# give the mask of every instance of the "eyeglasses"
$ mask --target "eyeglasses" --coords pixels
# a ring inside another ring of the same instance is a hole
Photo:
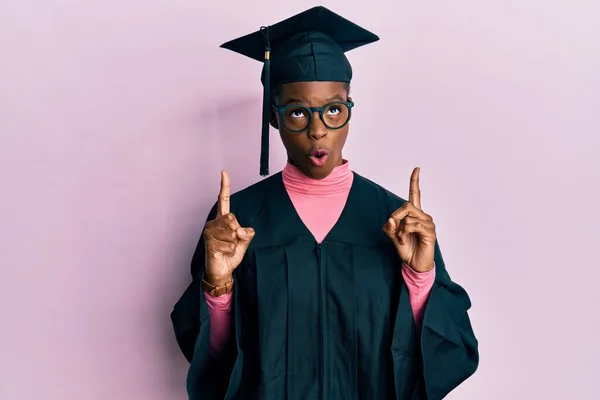
[[[283,106],[272,106],[277,111],[287,130],[293,133],[300,133],[306,130],[312,122],[313,114],[318,111],[321,120],[328,129],[334,130],[343,128],[350,120],[351,116],[351,110],[355,103],[350,101],[345,102],[341,101],[336,101],[327,104],[321,107],[307,107],[302,105],[294,104]]]

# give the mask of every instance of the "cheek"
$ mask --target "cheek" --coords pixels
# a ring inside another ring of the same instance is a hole
[[[280,130],[280,136],[283,144],[287,151],[291,153],[303,152],[303,148],[305,147],[303,143],[304,141],[302,137],[306,135],[298,134],[294,134],[289,132],[284,129]]]
[[[336,136],[335,145],[336,149],[341,150],[344,146],[347,139],[349,129],[345,128],[344,129],[340,131],[338,135]]]

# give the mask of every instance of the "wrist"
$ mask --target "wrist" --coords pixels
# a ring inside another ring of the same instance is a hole
[[[215,297],[223,296],[223,295],[231,293],[233,290],[233,276],[229,274],[229,277],[220,277],[213,279],[209,281],[207,276],[202,276],[202,286],[204,289],[210,296]]]
[[[205,282],[212,286],[219,287],[224,286],[228,284],[232,281],[232,274],[230,274],[223,276],[216,276],[209,274],[205,272],[202,278]]]
[[[428,268],[415,268],[406,263],[403,263],[405,267],[414,272],[418,274],[426,274],[432,271],[435,267],[435,263],[432,263],[430,267]]]

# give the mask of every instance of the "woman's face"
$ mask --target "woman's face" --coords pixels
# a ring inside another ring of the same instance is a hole
[[[313,113],[311,122],[307,129],[299,133],[294,133],[289,130],[279,114],[274,112],[272,120],[273,125],[279,130],[282,141],[287,151],[289,161],[300,169],[309,177],[315,179],[322,179],[328,176],[334,168],[343,164],[342,151],[348,134],[349,124],[339,129],[328,129],[319,116],[318,112]],[[283,106],[291,104],[298,104],[309,107],[320,107],[335,101],[348,101],[348,86],[341,82],[296,82],[282,85],[281,92],[276,101],[277,106]],[[334,109],[328,111],[326,117],[334,118],[340,110]],[[293,118],[302,117],[302,113],[296,112],[286,118]]]

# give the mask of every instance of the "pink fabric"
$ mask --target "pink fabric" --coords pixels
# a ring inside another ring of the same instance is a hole
[[[427,272],[416,272],[406,264],[403,263],[402,271],[401,272],[408,289],[409,298],[416,326],[420,329],[425,309],[425,305],[435,281],[435,263],[433,269]]]
[[[353,181],[353,174],[346,160],[342,165],[335,168],[326,178],[319,180],[309,178],[298,168],[288,163],[282,172],[284,185],[299,216],[318,242],[321,243],[338,220],[346,203]]]
[[[322,180],[315,180],[306,176],[296,167],[288,163],[282,171],[283,183],[298,214],[303,222],[320,244],[338,220],[345,205],[354,177],[348,162],[344,161],[343,165],[336,167],[331,174]],[[229,337],[231,324],[231,305],[232,293],[214,298],[205,292],[205,296],[208,306],[211,323],[210,340],[210,348],[211,354],[214,358],[222,351]],[[415,322],[419,328],[422,320],[426,302],[435,279],[435,268],[428,272],[418,273],[403,263],[402,274],[408,288],[410,302],[413,312]]]
[[[226,345],[229,338],[232,318],[231,313],[232,309],[231,305],[232,301],[232,293],[227,294],[217,297],[210,296],[205,290],[205,296],[209,311],[210,323],[210,353],[213,358],[220,354]]]

